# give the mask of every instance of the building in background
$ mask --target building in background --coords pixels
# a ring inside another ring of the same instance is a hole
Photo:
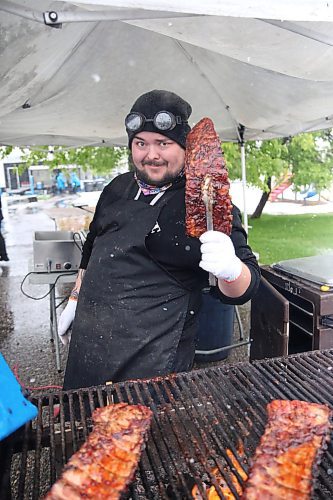
[[[22,160],[22,153],[19,148],[15,148],[11,153],[0,161],[0,188],[10,194],[22,194],[28,191],[41,191],[47,193],[55,193],[56,175],[61,169],[65,171],[65,177],[70,178],[70,172],[75,171],[80,181],[83,176],[81,172],[81,168],[74,165],[59,166],[59,169],[52,170],[47,166],[42,164],[29,167],[29,169],[24,169],[24,163]],[[67,176],[66,170],[69,171]]]
[[[42,164],[29,167],[29,169],[23,169],[22,153],[19,148],[14,148],[11,154],[0,161],[0,188],[10,194],[21,194],[29,192],[39,192],[57,194],[56,179],[57,174],[62,171],[67,182],[65,190],[69,192],[76,192],[80,190],[87,191],[101,191],[105,184],[121,173],[128,171],[128,162],[126,157],[122,158],[116,168],[113,169],[108,176],[99,177],[89,170],[84,170],[80,167],[76,165],[61,165],[56,169],[51,169],[47,166]],[[73,175],[80,181],[80,187],[76,185],[74,190],[72,184]]]

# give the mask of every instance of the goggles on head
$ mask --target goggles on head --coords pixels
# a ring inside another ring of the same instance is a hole
[[[154,118],[147,118],[142,114],[138,112],[132,112],[127,115],[125,119],[125,124],[127,131],[132,132],[137,132],[143,129],[146,122],[152,122],[157,129],[162,131],[166,131],[174,129],[178,124],[186,123],[188,121],[182,120],[181,116],[176,116],[172,113],[168,111],[163,111],[156,112]]]

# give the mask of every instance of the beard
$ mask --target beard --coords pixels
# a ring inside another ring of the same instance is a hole
[[[169,173],[167,170],[165,174],[159,181],[152,179],[146,171],[139,170],[136,166],[134,166],[136,175],[138,179],[149,185],[158,187],[162,187],[167,184],[172,183],[179,175],[182,170],[182,168],[179,172],[175,173]],[[144,162],[143,165],[149,165],[147,164],[159,166],[165,165],[165,163],[151,162]]]

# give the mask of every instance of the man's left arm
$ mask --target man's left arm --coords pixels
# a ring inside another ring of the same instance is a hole
[[[251,299],[258,287],[260,279],[260,271],[259,266],[253,253],[247,242],[247,236],[242,226],[239,210],[235,206],[233,209],[233,223],[232,232],[230,237],[218,231],[207,231],[200,237],[201,245],[202,260],[199,265],[204,270],[213,274],[217,279],[220,298],[227,303],[241,304]]]

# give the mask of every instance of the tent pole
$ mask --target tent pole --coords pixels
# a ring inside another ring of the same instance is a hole
[[[246,202],[246,170],[245,149],[245,144],[243,141],[240,146],[241,146],[241,158],[242,176],[243,198],[243,222],[244,228],[247,234],[248,234],[248,216]]]
[[[243,201],[243,225],[246,232],[248,235],[248,216],[246,204],[246,167],[245,146],[244,135],[245,127],[242,125],[240,125],[238,130],[239,130],[240,143],[241,155],[241,165],[242,179]]]

